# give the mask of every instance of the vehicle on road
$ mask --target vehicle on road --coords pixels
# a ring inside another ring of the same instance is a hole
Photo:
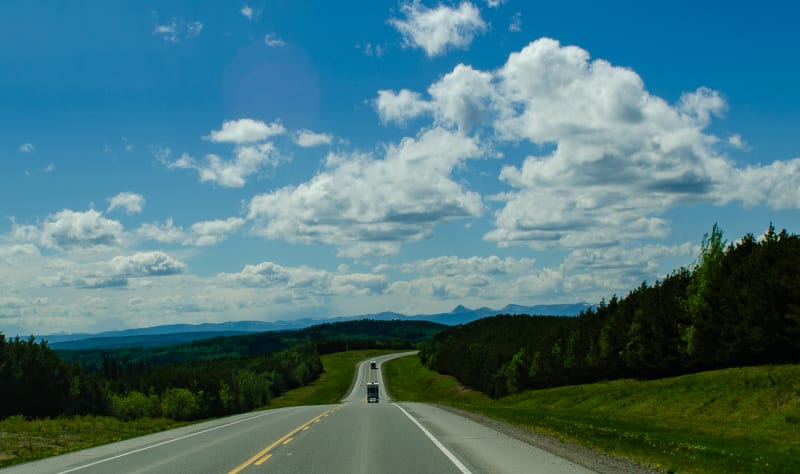
[[[371,369],[377,369],[377,362],[374,360],[370,361]]]
[[[367,400],[369,404],[373,402],[378,403],[379,401],[379,395],[378,382],[367,382]]]

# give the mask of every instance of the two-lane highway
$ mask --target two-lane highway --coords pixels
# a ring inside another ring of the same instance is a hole
[[[358,365],[352,388],[341,404],[287,408],[250,413],[203,423],[7,468],[3,473],[170,473],[379,473],[537,473],[580,473],[591,472],[582,467],[445,410],[425,404],[392,402],[380,367],[386,360],[411,353],[377,357],[378,369],[371,369],[368,360]],[[379,381],[380,403],[366,403],[366,381]]]

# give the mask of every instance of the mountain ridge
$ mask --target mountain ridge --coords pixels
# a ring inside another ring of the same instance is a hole
[[[53,349],[76,348],[78,341],[91,340],[91,347],[106,347],[102,340],[107,339],[109,344],[117,345],[126,340],[155,341],[162,339],[171,341],[177,339],[183,340],[191,339],[185,335],[195,334],[201,339],[210,337],[258,332],[301,329],[318,324],[341,322],[361,319],[429,321],[452,326],[499,314],[522,314],[556,316],[575,316],[593,306],[587,303],[566,303],[528,306],[509,304],[498,310],[485,307],[474,309],[459,305],[449,312],[441,313],[409,315],[388,311],[350,316],[340,316],[329,318],[302,318],[294,320],[266,321],[230,321],[221,323],[171,324],[92,333],[56,334],[35,336],[37,340],[46,340]],[[164,336],[181,335],[169,338]]]

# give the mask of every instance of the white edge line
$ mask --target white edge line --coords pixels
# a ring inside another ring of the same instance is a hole
[[[464,474],[471,474],[471,471],[465,466],[436,438],[400,405],[395,403],[394,405],[402,411],[443,453],[456,467],[461,472]]]
[[[127,452],[111,457],[102,459],[88,464],[83,465],[67,470],[58,472],[64,474],[80,470],[127,456],[175,442],[237,424],[265,416],[289,410],[295,407],[288,407],[282,409],[272,410],[247,418],[239,420],[218,426],[165,441]]]

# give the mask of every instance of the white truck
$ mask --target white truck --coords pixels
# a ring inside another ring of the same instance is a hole
[[[378,382],[367,382],[367,400],[369,404],[373,402],[378,403],[379,401],[379,393]]]

